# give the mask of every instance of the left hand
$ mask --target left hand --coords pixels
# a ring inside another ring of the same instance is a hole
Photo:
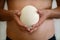
[[[32,32],[38,29],[38,28],[47,18],[51,16],[52,11],[47,9],[48,10],[39,10],[37,11],[39,15],[39,21],[35,24],[31,27],[34,27],[29,31]]]

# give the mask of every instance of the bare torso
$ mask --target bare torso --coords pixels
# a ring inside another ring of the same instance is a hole
[[[8,29],[7,27],[8,32],[7,30],[8,37],[9,37],[14,40],[47,40],[53,36],[54,34],[54,29],[53,20],[51,19],[47,20],[38,28],[39,29],[32,33],[29,33],[25,31],[21,31],[17,25],[14,21],[15,20],[8,22],[7,21],[7,25]],[[8,9],[11,10],[21,10],[24,6],[28,5],[32,5],[36,7],[38,9],[50,9],[51,7],[52,0],[8,0]]]

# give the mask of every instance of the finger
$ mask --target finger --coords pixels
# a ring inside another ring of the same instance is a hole
[[[39,20],[38,23],[33,25],[33,28],[39,27],[47,18],[46,16],[42,16]]]
[[[37,13],[41,15],[42,14],[42,10],[38,9]]]
[[[29,30],[32,30],[36,28],[38,28],[37,24],[35,25],[33,25],[32,29]]]
[[[37,30],[39,28],[35,28],[31,30],[30,29],[30,33],[31,33]]]
[[[29,31],[31,30],[28,30],[27,26],[22,23],[16,15],[15,16],[15,20],[16,22],[19,26],[20,28],[22,25],[22,29],[26,29],[24,30]]]
[[[20,21],[19,16],[18,18],[15,14],[15,20],[19,25],[23,25],[22,24]]]
[[[19,16],[14,15],[14,19],[19,26],[23,26],[23,24],[18,17]]]
[[[39,19],[38,26],[40,26],[47,18],[47,16],[43,16]]]
[[[27,31],[30,32],[30,28],[27,28]]]
[[[22,15],[20,14],[22,13],[18,12],[15,14],[19,17]]]

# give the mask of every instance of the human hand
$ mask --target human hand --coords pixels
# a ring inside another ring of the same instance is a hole
[[[53,11],[46,9],[48,10],[38,10],[39,17],[39,21],[35,24],[31,27],[34,27],[29,31],[32,32],[38,29],[39,26],[48,18],[49,18],[52,12]]]
[[[10,20],[14,20],[18,26],[20,30],[26,31],[30,31],[29,30],[26,25],[21,22],[20,18],[21,14],[19,10],[10,10],[12,11],[8,11],[10,12],[10,16],[12,19]]]

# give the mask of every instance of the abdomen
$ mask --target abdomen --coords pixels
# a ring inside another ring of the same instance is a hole
[[[9,37],[14,40],[46,40],[50,38],[54,35],[54,29],[53,20],[51,19],[52,20],[47,20],[37,29],[39,30],[34,31],[36,32],[30,33],[25,31],[21,31],[19,28],[19,26],[13,21],[15,20],[8,22],[7,23],[7,28],[8,26],[7,31],[8,37]],[[36,7],[38,8],[36,9],[47,9],[45,8],[49,9],[51,6],[51,2],[47,1],[33,1],[35,2],[29,1],[30,2],[26,1],[22,2],[23,1],[10,1],[12,0],[8,1],[8,6],[9,10],[20,10],[26,5],[32,5]],[[50,1],[51,1],[52,0],[50,0]],[[44,4],[46,5],[43,5]]]
[[[37,29],[39,30],[34,31],[36,32],[30,33],[25,31],[21,31],[18,26],[14,23],[10,22],[8,22],[8,32],[7,30],[8,34],[8,37],[12,38],[10,39],[18,40],[16,39],[21,40],[34,40],[32,39],[37,40],[43,40],[51,38],[54,34],[54,30],[53,21],[51,20],[47,20]]]

